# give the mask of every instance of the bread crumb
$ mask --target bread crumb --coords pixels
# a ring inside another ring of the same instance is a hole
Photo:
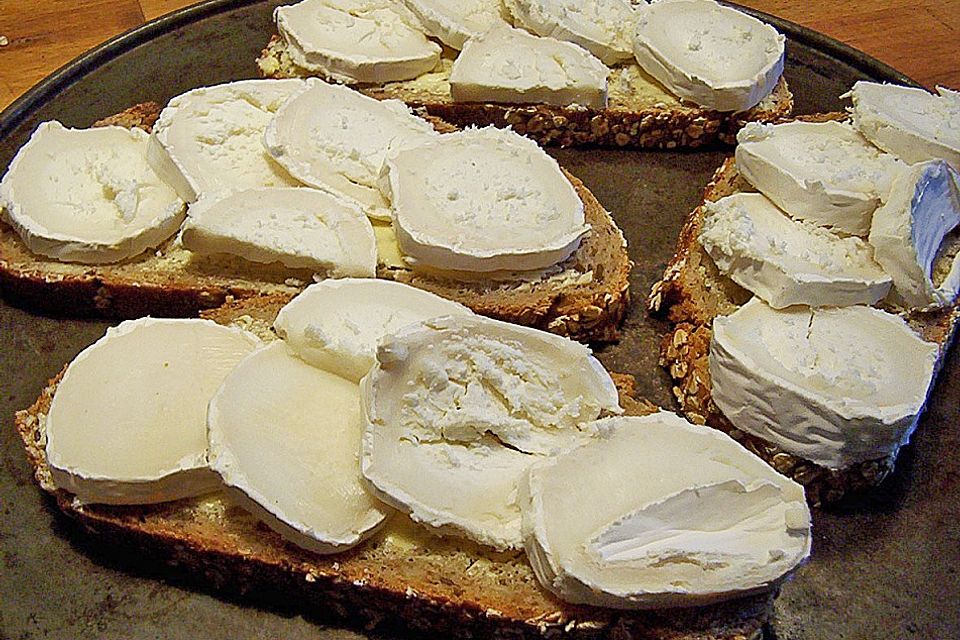
[[[8,37],[4,35],[0,35],[0,46],[7,46],[9,45],[9,41]]]

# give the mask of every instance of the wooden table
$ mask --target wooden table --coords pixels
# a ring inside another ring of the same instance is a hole
[[[939,84],[960,90],[960,0],[740,0],[742,4],[785,18],[826,34],[863,51],[896,68],[927,87]],[[35,83],[76,56],[113,36],[173,10],[192,4],[190,0],[0,0],[0,109],[5,107]]]

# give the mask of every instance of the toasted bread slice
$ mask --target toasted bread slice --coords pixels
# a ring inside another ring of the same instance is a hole
[[[786,452],[765,440],[737,429],[722,413],[712,399],[709,366],[709,348],[714,317],[732,314],[753,295],[722,274],[698,240],[705,211],[702,205],[689,214],[681,230],[674,256],[667,266],[663,278],[654,284],[648,300],[650,312],[665,314],[674,326],[661,343],[660,364],[668,369],[674,383],[673,392],[683,412],[692,422],[708,425],[726,432],[775,468],[804,486],[809,502],[815,506],[838,501],[845,495],[877,485],[892,472],[897,454],[858,463],[842,469],[830,469]],[[960,321],[960,305],[931,312],[910,311],[903,314],[909,325],[925,339],[940,345],[937,366],[938,371]],[[738,172],[733,158],[728,158],[716,172],[705,190],[704,201],[715,201],[725,196],[742,191],[755,191]],[[840,119],[840,114],[809,118],[813,120]]]
[[[110,543],[139,552],[159,563],[168,564],[213,589],[244,593],[252,591],[288,598],[306,613],[331,615],[351,625],[401,627],[432,636],[510,638],[597,638],[681,640],[759,639],[772,610],[773,592],[704,607],[638,612],[629,612],[562,603],[539,585],[522,551],[502,553],[456,538],[438,538],[398,513],[378,533],[351,551],[320,557],[284,541],[221,493],[152,506],[117,507],[82,504],[52,483],[45,456],[45,419],[60,376],[49,384],[33,406],[16,414],[16,424],[39,485],[50,494],[61,511]],[[218,322],[240,326],[270,340],[273,318],[286,300],[285,296],[268,296],[238,301],[202,314]],[[654,406],[634,398],[632,376],[614,375],[626,413],[640,415],[657,410]]]
[[[382,86],[358,86],[359,90],[377,99],[395,98],[459,126],[467,125],[508,127],[543,144],[566,146],[596,145],[629,148],[694,148],[719,142],[733,145],[738,130],[748,121],[769,122],[790,115],[793,107],[793,98],[782,76],[771,94],[754,107],[744,112],[720,112],[683,102],[635,64],[620,65],[612,69],[608,81],[608,107],[602,110],[579,105],[559,106],[541,104],[455,103],[450,94],[449,77],[453,58],[445,54],[438,69],[412,80],[388,83]],[[256,62],[263,77],[282,78],[305,77],[317,74],[297,66],[290,57],[284,39],[274,35]]]
[[[0,290],[6,298],[45,310],[73,315],[94,315],[116,318],[132,318],[144,316],[191,316],[234,299],[273,294],[294,295],[312,281],[312,273],[275,264],[259,265],[226,255],[204,256],[184,250],[174,238],[157,249],[113,265],[86,265],[61,262],[31,253],[11,227],[0,221]],[[532,277],[523,276],[512,279],[463,281],[386,264],[378,266],[378,277],[401,281],[462,303],[481,314],[550,331],[584,341],[612,341],[618,337],[618,327],[629,302],[629,274],[631,267],[623,235],[611,217],[580,180],[565,172],[584,204],[585,218],[592,228],[577,250],[559,266]],[[150,129],[160,112],[159,104],[144,103],[96,123]],[[432,117],[437,130],[451,131],[451,126]]]

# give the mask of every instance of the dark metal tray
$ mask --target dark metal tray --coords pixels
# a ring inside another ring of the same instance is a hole
[[[29,406],[50,377],[80,350],[103,334],[107,322],[41,317],[0,301],[0,462],[0,638],[165,638],[359,637],[352,632],[320,625],[309,611],[273,603],[240,601],[190,587],[189,580],[115,554],[57,515],[34,484],[12,421],[13,411]],[[815,513],[813,559],[783,589],[768,636],[781,639],[850,638],[960,638],[960,364],[954,348],[911,446],[902,452],[896,473],[878,489],[840,507]],[[275,2],[217,0],[177,12],[124,35],[80,57],[32,89],[0,115],[0,174],[39,121],[56,118],[71,126],[86,126],[99,118],[146,100],[162,102],[190,88],[255,76],[254,59],[273,31],[270,15]],[[656,345],[665,327],[645,315],[642,300],[671,254],[683,215],[699,201],[703,186],[729,149],[688,152],[649,152],[588,149],[552,151],[559,160],[589,186],[625,231],[636,267],[632,280],[636,300],[620,344],[602,349],[599,356],[610,369],[636,374],[650,399],[673,408],[668,379],[656,365]],[[763,16],[789,37],[786,75],[800,113],[842,109],[839,97],[858,78],[906,83],[909,79],[859,52],[791,23]]]

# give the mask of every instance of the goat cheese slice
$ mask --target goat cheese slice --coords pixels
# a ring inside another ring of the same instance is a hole
[[[731,315],[714,319],[709,361],[713,400],[735,427],[773,443],[788,452],[834,470],[892,454],[909,440],[927,399],[939,347],[922,339],[898,316],[866,306],[772,309],[756,297]]]
[[[427,143],[390,153],[385,163],[386,183],[394,213],[394,226],[402,252],[414,266],[419,264],[443,270],[474,272],[535,270],[557,264],[574,252],[589,228],[584,219],[583,203],[555,160],[549,156],[533,141],[508,130],[487,127],[438,136]]]
[[[217,476],[210,471],[207,460],[206,417],[208,403],[230,370],[260,344],[253,334],[200,319],[142,319],[123,322],[81,353],[69,364],[57,387],[46,418],[47,458],[55,484],[87,503],[124,504],[148,504],[203,494],[220,486]]]
[[[384,336],[412,323],[441,315],[472,314],[471,310],[460,304],[403,283],[374,279],[345,278],[319,282],[308,287],[281,309],[274,323],[274,328],[296,355],[311,364],[351,380],[359,381],[375,363],[377,343]]]
[[[182,245],[188,250],[204,254],[227,253],[258,263],[278,262],[291,269],[308,269],[328,277],[374,277],[376,268],[376,243],[371,223],[361,210],[351,203],[319,190],[301,187],[297,188],[264,188],[243,190],[223,196],[216,194],[204,196],[191,207],[181,234]]]
[[[873,304],[888,294],[892,280],[873,259],[873,250],[869,244],[857,237],[840,237],[812,223],[791,219],[762,194],[738,193],[706,204],[700,242],[722,272],[776,309],[796,304],[844,306],[859,304]]]
[[[721,111],[740,111],[752,108],[773,91],[783,71],[785,38],[772,27],[742,12],[709,0],[675,0],[668,2],[657,2],[639,7],[633,38],[633,52],[639,66],[679,97],[704,107]]]
[[[157,172],[174,187],[185,201],[192,202],[205,192],[220,192],[265,186],[269,187],[298,186],[298,182],[268,155],[262,144],[263,131],[282,103],[303,87],[303,81],[298,79],[278,80],[248,80],[194,89],[171,99],[154,125],[148,159]]]
[[[371,218],[391,220],[389,204],[378,187],[378,180],[388,148],[400,149],[421,143],[437,135],[431,124],[413,114],[404,103],[394,100],[377,101],[346,87],[332,85],[317,79],[309,79],[303,91],[292,98],[280,109],[266,130],[264,143],[272,157],[300,180],[309,185],[355,201]]]
[[[836,231],[861,236],[868,234],[872,214],[889,191],[892,180],[904,163],[873,146],[849,124],[831,121],[822,123],[792,122],[775,125],[748,123],[738,134],[735,155],[737,168],[747,181],[792,216],[832,228]]]
[[[711,428],[694,425],[673,413],[661,412],[641,417],[616,417],[598,421],[599,436],[566,453],[534,463],[520,485],[525,548],[539,583],[565,601],[625,609],[700,605],[773,589],[809,556],[811,545],[811,519],[802,486],[781,475],[725,434]]]
[[[629,60],[631,56],[631,32],[636,16],[633,6],[626,0],[598,0],[591,2],[582,2],[578,0],[503,0],[503,5],[512,17],[514,24],[541,36],[572,42],[590,51],[606,65],[612,65]]]
[[[605,108],[607,103],[607,77],[609,70],[600,60],[578,45],[549,38],[539,37],[503,24],[469,40],[453,64],[449,79],[452,100],[461,102],[542,103],[562,106],[576,104],[596,108]]]
[[[894,182],[890,197],[874,214],[869,239],[874,248],[876,259],[893,279],[894,297],[908,306],[929,309],[954,304],[960,291],[960,174],[941,159],[914,164],[904,171]]]
[[[943,159],[960,172],[960,93],[938,86],[936,96],[922,89],[860,81],[843,97],[851,97],[853,104],[850,113],[854,124],[866,138],[885,151],[900,157],[909,164],[935,159]]]
[[[392,0],[304,0],[295,4],[275,8],[274,17],[279,33],[288,45],[289,54],[297,66],[320,74],[333,81],[345,83],[381,83],[411,79],[430,71],[439,63],[441,47],[429,39]]]
[[[231,371],[210,402],[208,417],[210,464],[243,506],[276,532],[297,545],[317,553],[335,553],[356,545],[376,529],[391,511],[366,492],[361,482],[357,456],[361,433],[361,419],[357,384],[312,366],[295,357],[282,341],[274,341],[251,353]]]
[[[184,203],[172,188],[151,169],[146,158],[148,134],[141,130],[110,126],[87,129],[70,129],[55,121],[40,123],[28,141],[17,153],[0,183],[0,207],[4,221],[12,226],[31,252],[63,261],[96,264],[117,262],[158,246],[175,233],[184,218]]]
[[[595,419],[603,411],[619,413],[618,396],[614,383],[585,346],[562,337],[472,315],[438,317],[403,328],[383,339],[377,351],[377,363],[360,384],[365,423],[361,449],[361,471],[378,497],[441,533],[453,533],[499,549],[518,548],[522,545],[516,483],[532,461],[561,452],[591,436],[591,430],[581,425]]]
[[[403,0],[403,4],[420,22],[427,33],[453,49],[462,50],[466,41],[483,33],[496,25],[506,25],[499,0],[462,0],[458,2],[449,2],[445,0]]]

